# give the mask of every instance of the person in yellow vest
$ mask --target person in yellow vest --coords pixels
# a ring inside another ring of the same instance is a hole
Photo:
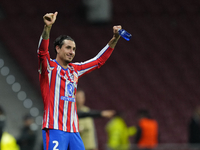
[[[0,106],[0,150],[20,150],[19,146],[17,144],[16,140],[12,135],[8,133],[3,130],[5,125],[6,117],[4,112],[2,108]]]
[[[6,132],[3,132],[0,143],[1,144],[1,148],[0,149],[3,150],[20,150],[19,146],[17,145],[16,140],[12,135]]]
[[[77,113],[79,117],[79,129],[80,135],[83,141],[85,149],[88,150],[96,150],[98,149],[98,145],[96,132],[93,118],[96,117],[104,117],[108,118],[112,117],[115,113],[115,111],[111,110],[104,110],[102,111],[92,110],[88,107],[84,105],[85,103],[85,93],[82,89],[78,88],[76,94],[76,95]]]
[[[129,150],[131,148],[131,144],[129,139],[130,137],[135,135],[136,131],[137,131],[135,126],[132,126],[128,127],[123,117],[124,114],[120,112],[118,112],[107,124],[105,130],[106,128],[107,136],[108,136],[107,141],[107,149],[110,150]]]
[[[135,138],[135,139],[137,146],[138,150],[150,150],[156,147],[158,143],[159,138],[158,125],[157,121],[154,119],[150,117],[148,110],[144,110],[139,110],[138,113],[139,120],[138,121],[137,132]]]

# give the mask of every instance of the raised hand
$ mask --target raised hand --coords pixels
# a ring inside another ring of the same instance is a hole
[[[48,13],[43,16],[43,19],[46,26],[52,26],[54,23],[56,19],[58,12],[54,12],[56,13]]]
[[[113,38],[109,41],[108,45],[112,48],[114,48],[116,45],[120,37],[118,30],[122,29],[122,26],[120,25],[116,25],[118,26],[113,26]]]
[[[56,13],[48,13],[43,16],[43,19],[45,24],[44,29],[42,34],[42,38],[45,39],[49,39],[50,32],[51,28],[55,21],[57,16],[58,12],[54,12]]]
[[[118,30],[122,29],[122,26],[120,25],[116,26],[113,26],[113,29],[114,37],[118,38],[120,36],[118,32]]]

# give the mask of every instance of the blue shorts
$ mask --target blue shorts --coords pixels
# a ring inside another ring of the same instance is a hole
[[[43,142],[44,150],[85,150],[84,145],[79,133],[78,132],[74,133],[67,132],[59,130],[49,129],[43,129],[42,132],[43,138]]]

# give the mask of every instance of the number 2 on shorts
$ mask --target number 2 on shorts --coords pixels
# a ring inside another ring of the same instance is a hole
[[[54,144],[55,142],[55,147],[54,145],[53,150],[60,150],[58,149],[57,148],[59,144],[59,142],[57,141],[53,141]]]

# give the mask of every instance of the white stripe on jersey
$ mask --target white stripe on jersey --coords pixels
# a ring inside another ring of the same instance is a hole
[[[38,47],[37,54],[39,52],[39,48],[41,44],[42,40],[42,36],[40,36],[39,43],[38,42]]]
[[[50,108],[48,106],[48,110],[47,114],[44,114],[47,115],[47,120],[46,126],[48,129],[49,123],[49,110]],[[46,116],[45,116],[45,117],[46,117]]]
[[[60,85],[61,80],[59,79],[61,79],[59,75],[61,70],[61,67],[59,66],[58,65],[57,70],[55,85],[55,89],[54,94],[55,92],[54,101],[54,129],[58,129],[58,125],[59,111],[59,103],[60,89]],[[59,84],[57,84],[58,82]]]
[[[65,100],[64,107],[63,115],[64,113],[63,118],[63,130],[66,131],[67,131],[67,127],[66,129],[68,119],[67,114],[68,116],[68,103],[70,102],[66,101]],[[66,80],[65,85],[66,88],[67,86],[67,84],[71,81]],[[68,96],[68,93],[66,89],[65,92],[65,96]]]
[[[74,119],[73,121],[74,112],[74,108],[75,102],[72,102],[71,109],[71,116],[70,127],[71,131],[69,132],[73,132],[73,125]]]
[[[67,131],[67,127],[66,129],[67,123],[66,125],[67,121],[67,117],[68,105],[68,101],[66,101],[64,102],[63,115],[63,131]]]
[[[78,71],[78,76],[80,76],[86,72],[97,66],[96,64],[95,66],[88,68],[84,70]]]
[[[78,130],[78,123],[77,125],[78,122],[77,113],[75,109],[74,116],[74,121],[75,119],[74,123],[76,130],[77,132]]]
[[[47,58],[47,68],[49,81],[49,85],[50,87],[51,79],[52,71],[54,68],[55,67],[51,67],[49,62]]]
[[[91,59],[84,62],[78,63],[73,63],[76,65],[82,65],[88,63],[89,63],[98,59],[109,47],[108,43],[95,57]]]
[[[49,87],[51,83],[51,79],[52,71],[48,74],[49,82]]]
[[[97,55],[96,57],[99,58],[109,47],[108,43]]]

